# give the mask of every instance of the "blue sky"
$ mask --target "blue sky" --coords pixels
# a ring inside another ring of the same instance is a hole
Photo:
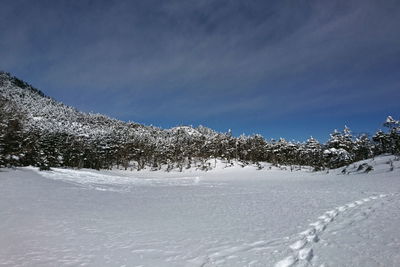
[[[288,139],[305,140],[311,135],[324,142],[333,130],[347,125],[355,132],[373,132],[380,128],[387,115],[400,117],[400,2],[396,0],[374,1],[367,0],[353,1],[257,1],[190,0],[172,1],[155,0],[137,1],[58,1],[2,0],[0,11],[0,68],[27,81],[54,98],[81,110],[103,113],[116,118],[164,127],[180,125],[204,125],[220,131],[231,129],[235,135],[259,133],[269,139],[281,137]]]

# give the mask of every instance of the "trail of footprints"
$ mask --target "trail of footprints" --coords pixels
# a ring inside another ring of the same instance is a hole
[[[310,228],[298,234],[300,240],[298,240],[289,246],[293,254],[276,263],[274,267],[288,267],[293,266],[296,264],[300,264],[303,266],[311,265],[310,262],[313,257],[313,250],[312,246],[319,241],[319,237],[325,230],[329,223],[331,223],[338,215],[347,210],[355,208],[367,202],[381,198],[388,197],[384,194],[367,197],[361,200],[358,200],[325,212],[322,216],[318,217],[318,221],[314,222],[310,224]]]

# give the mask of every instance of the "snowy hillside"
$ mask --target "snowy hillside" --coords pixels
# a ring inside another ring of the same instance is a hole
[[[342,131],[335,130],[324,145],[311,137],[305,142],[289,142],[282,138],[278,140],[267,140],[260,135],[234,137],[230,130],[224,134],[205,127],[181,126],[165,129],[116,120],[103,115],[80,112],[49,97],[25,82],[4,72],[0,72],[0,168],[6,166],[35,166],[45,170],[55,167],[102,169],[120,168],[141,170],[145,168],[170,171],[176,169],[181,170],[193,168],[208,171],[215,165],[209,163],[210,159],[227,161],[227,166],[233,162],[239,162],[244,166],[256,163],[260,169],[266,161],[276,166],[289,165],[292,170],[300,166],[312,166],[315,170],[332,169],[348,165],[354,162],[387,153],[400,154],[400,121],[388,116],[384,124],[388,132],[379,131],[371,138],[366,135],[353,136],[348,126]]]
[[[46,96],[40,91],[34,88],[30,85],[7,73],[0,72],[0,96],[15,103],[17,107],[26,117],[26,127],[33,129],[39,129],[48,132],[65,133],[73,135],[94,136],[98,137],[112,133],[119,130],[126,131],[133,135],[146,135],[150,136],[153,134],[162,135],[164,131],[155,127],[145,126],[135,123],[127,123],[99,114],[87,113],[81,112],[72,107],[67,106],[51,98]],[[171,129],[170,132],[175,132],[180,128],[180,132],[187,131],[189,136],[195,132],[199,134],[197,130],[190,127],[181,127],[175,129]]]
[[[397,228],[400,217],[400,160],[390,155],[352,164],[348,172],[344,173],[342,168],[319,172],[282,170],[273,166],[258,170],[254,166],[225,168],[223,164],[217,163],[217,168],[209,172],[190,170],[163,172],[146,171],[136,172],[115,170],[107,171],[57,169],[41,173],[34,167],[0,170],[0,266],[213,266],[372,266],[400,266],[400,233]],[[368,172],[362,167],[364,163],[373,168]]]
[[[107,168],[113,165],[117,165],[132,160],[139,162],[138,157],[140,156],[146,165],[155,165],[156,157],[162,156],[154,154],[171,154],[171,152],[158,150],[173,149],[177,147],[190,146],[189,143],[210,142],[219,141],[224,134],[216,132],[208,128],[201,126],[196,127],[182,126],[164,130],[153,126],[145,126],[137,123],[125,122],[110,118],[104,115],[81,112],[72,107],[67,106],[47,96],[42,92],[23,81],[4,72],[0,72],[0,110],[4,113],[0,115],[0,124],[6,128],[13,128],[4,132],[0,131],[0,166],[5,165],[65,166],[74,167]],[[2,135],[7,135],[7,131],[14,131],[9,135],[14,137],[9,142],[19,143],[17,147],[11,147],[5,156],[1,148],[6,140],[2,140]],[[108,154],[108,160],[102,160],[99,167],[89,166],[85,163],[88,158],[100,158]],[[42,159],[37,155],[25,155],[33,150],[27,146],[42,147],[38,149],[43,155]],[[71,161],[57,160],[63,158],[71,154],[76,160]],[[20,158],[20,162],[7,160],[7,158]],[[19,121],[16,128],[14,124],[9,121]],[[26,139],[30,144],[20,144]],[[145,159],[142,154],[148,154]],[[68,143],[69,148],[63,147]],[[48,147],[50,142],[53,147]],[[120,154],[124,154],[124,160]],[[166,157],[163,162],[167,161]]]

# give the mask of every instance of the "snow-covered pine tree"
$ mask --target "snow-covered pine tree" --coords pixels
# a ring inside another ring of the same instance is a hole
[[[317,170],[321,170],[323,167],[322,146],[315,138],[311,137],[306,141],[306,142],[302,148],[300,153],[301,155],[301,164],[303,165],[307,165],[312,166]]]
[[[357,161],[369,158],[373,156],[374,145],[372,143],[370,139],[367,134],[362,134],[355,139],[354,144],[354,161]]]
[[[388,116],[384,124],[384,126],[388,128],[389,132],[388,133],[389,143],[389,147],[387,152],[394,154],[400,154],[400,122],[399,120],[395,120],[392,116]]]
[[[375,145],[373,149],[374,153],[374,155],[381,155],[379,154],[385,153],[390,150],[390,139],[388,135],[381,130],[378,130],[372,138],[373,141]]]
[[[351,133],[349,128],[346,125],[343,131],[344,132],[340,132],[335,129],[327,143],[326,148],[323,153],[326,163],[328,168],[335,168],[343,166],[348,164],[352,162],[355,157],[353,152],[354,150],[354,145]]]
[[[22,143],[24,138],[23,135],[23,116],[17,109],[15,105],[11,102],[3,98],[0,98],[0,166],[21,166],[21,160],[24,156],[23,152]]]

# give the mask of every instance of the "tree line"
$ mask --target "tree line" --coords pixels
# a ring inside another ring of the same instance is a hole
[[[229,163],[235,160],[246,164],[264,162],[269,162],[275,165],[290,165],[311,166],[318,170],[335,168],[347,165],[353,162],[373,157],[385,153],[400,154],[400,123],[389,116],[384,123],[386,131],[378,131],[371,138],[366,135],[353,136],[349,128],[345,127],[343,131],[334,131],[326,143],[321,143],[312,137],[305,142],[291,142],[282,138],[278,140],[267,140],[260,135],[234,137],[230,132],[224,133],[218,133],[201,126],[196,128],[186,127],[179,127],[172,131],[167,132],[159,131],[143,135],[131,135],[126,128],[116,128],[103,134],[93,135],[74,134],[26,127],[27,119],[12,102],[4,98],[0,98],[0,166],[4,167],[33,165],[45,170],[55,167],[90,168],[99,170],[117,167],[140,170],[147,167],[153,170],[159,170],[165,165],[167,170],[190,168],[198,168],[205,170],[212,168],[209,160],[219,158]],[[192,135],[193,130],[197,133]]]

